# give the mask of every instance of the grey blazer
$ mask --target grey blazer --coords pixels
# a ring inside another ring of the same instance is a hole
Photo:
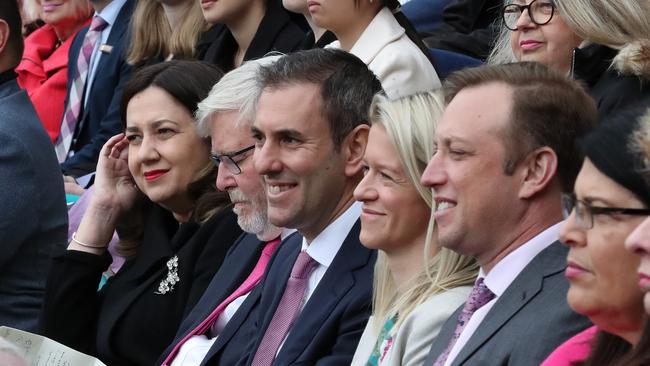
[[[568,288],[568,282],[564,276],[567,248],[558,241],[552,244],[535,257],[524,269],[493,306],[475,332],[451,364],[452,366],[467,365],[491,366],[489,365],[537,366],[561,343],[591,325],[588,319],[572,311],[567,304],[566,295]],[[455,329],[458,314],[462,309],[462,305],[446,322],[437,338],[433,343],[424,365],[430,366],[446,347]]]
[[[392,339],[392,345],[384,355],[380,366],[419,366],[427,356],[430,346],[448,317],[458,306],[466,301],[472,288],[471,286],[461,286],[434,295],[416,307],[404,320],[400,327],[395,333]],[[353,358],[351,366],[366,366],[378,338],[376,330],[376,321],[383,321],[371,316],[367,324]]]
[[[7,79],[7,73],[2,73],[4,82],[0,81],[0,302],[0,324],[34,332],[37,326],[51,253],[56,246],[64,247],[67,240],[67,214],[62,177],[52,143],[40,122],[27,94],[18,87],[15,78]]]

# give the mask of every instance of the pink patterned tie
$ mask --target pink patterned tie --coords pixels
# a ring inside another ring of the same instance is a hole
[[[445,364],[451,350],[455,344],[466,325],[470,319],[474,312],[492,300],[495,296],[484,283],[484,279],[479,277],[473,288],[468,299],[459,315],[454,333],[447,347],[436,360],[432,366],[441,366]]]
[[[108,26],[107,22],[99,16],[95,16],[92,21],[83,41],[79,56],[77,60],[76,67],[75,77],[71,85],[68,102],[61,126],[60,133],[55,143],[55,149],[59,162],[63,162],[67,158],[77,123],[79,118],[83,100],[84,90],[89,71],[90,59],[97,42],[100,38],[102,30]]]
[[[302,251],[295,262],[290,276],[288,280],[282,297],[277,307],[274,315],[268,327],[252,362],[252,366],[270,366],[272,363],[281,344],[292,325],[299,312],[309,280],[309,276],[318,264],[304,251]]]
[[[257,263],[252,271],[243,283],[230,295],[212,311],[213,312],[193,330],[186,335],[181,341],[177,343],[161,365],[170,365],[176,356],[183,344],[193,336],[206,333],[209,330],[211,330],[219,316],[232,301],[249,292],[260,282],[270,258],[275,250],[281,242],[281,237],[277,238],[266,243],[264,248]]]

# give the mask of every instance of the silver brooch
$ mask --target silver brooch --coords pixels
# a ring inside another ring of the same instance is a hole
[[[173,291],[174,287],[180,280],[178,273],[178,258],[175,254],[172,258],[167,261],[167,265],[168,271],[167,276],[160,283],[158,289],[155,294],[163,295],[169,292]]]

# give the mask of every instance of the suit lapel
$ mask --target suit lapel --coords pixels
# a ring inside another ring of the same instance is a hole
[[[566,266],[566,250],[559,241],[556,241],[535,257],[516,278],[494,305],[471,337],[455,359],[452,365],[459,365],[466,361],[469,357],[487,342],[514,316],[528,303],[541,292],[544,278],[564,270]]]
[[[332,313],[334,309],[355,284],[354,271],[366,265],[372,256],[372,252],[361,245],[359,239],[360,222],[358,219],[347,236],[339,251],[296,321],[274,363],[281,364],[291,364],[306,350],[314,337]]]
[[[86,94],[93,91],[95,87],[98,75],[101,70],[108,70],[107,65],[116,57],[122,57],[122,49],[128,47],[127,39],[124,39],[124,35],[128,27],[130,16],[133,11],[134,0],[127,0],[120,10],[114,24],[112,26],[106,45],[114,46],[111,52],[103,55],[100,59],[95,70],[95,76],[90,88],[84,91],[84,99]],[[90,108],[84,108],[81,119],[79,120],[80,124],[75,130],[80,131],[80,126],[86,118],[86,116]],[[85,28],[84,37],[87,30],[89,28]],[[90,105],[90,100],[88,102]]]

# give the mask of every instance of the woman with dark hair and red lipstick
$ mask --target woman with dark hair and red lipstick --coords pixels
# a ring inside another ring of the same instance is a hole
[[[210,142],[198,135],[194,115],[198,105],[224,73],[213,66],[199,61],[170,61],[143,68],[135,74],[124,88],[121,109],[125,132],[109,139],[100,153],[95,180],[95,191],[78,228],[65,252],[55,255],[47,286],[41,323],[43,334],[83,352],[95,355],[109,365],[153,365],[160,354],[172,340],[183,317],[199,299],[217,270],[230,246],[241,233],[234,214],[228,209],[229,199],[227,193],[215,191],[216,168],[209,159]],[[111,259],[105,249],[116,227],[120,236],[120,244],[128,259],[121,270],[97,292],[97,287],[103,271],[110,265]]]
[[[566,273],[570,286],[567,296],[568,303],[576,312],[586,315],[595,325],[572,338],[555,350],[542,365],[546,366],[573,365],[617,365],[638,347],[648,318],[643,306],[643,295],[639,287],[639,257],[625,249],[625,240],[649,215],[650,189],[644,180],[642,169],[643,157],[631,148],[629,142],[635,131],[640,117],[647,109],[647,104],[640,108],[635,108],[604,118],[599,127],[584,138],[580,145],[586,157],[575,183],[575,195],[565,197],[565,212],[570,213],[561,229],[560,238],[570,248]]]

